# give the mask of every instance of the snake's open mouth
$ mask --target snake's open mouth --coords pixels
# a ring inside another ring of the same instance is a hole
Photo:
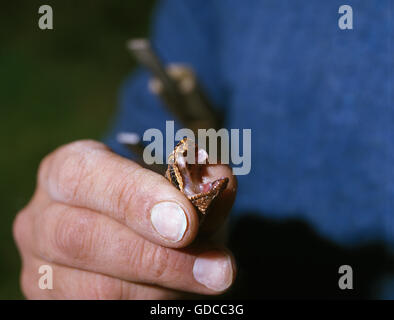
[[[186,195],[199,210],[201,213],[205,214],[215,198],[219,195],[221,191],[225,189],[229,180],[227,177],[218,179],[214,181],[209,181],[209,177],[205,174],[206,164],[208,164],[208,155],[206,151],[197,147],[194,142],[185,138],[176,146],[174,151],[169,157],[169,164],[166,176],[176,187]]]

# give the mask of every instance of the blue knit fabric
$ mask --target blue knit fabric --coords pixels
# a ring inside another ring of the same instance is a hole
[[[345,2],[353,7],[354,30],[340,30],[338,26],[338,8],[345,3],[337,0],[323,1],[291,0],[286,1],[270,0],[243,1],[229,0],[199,1],[161,1],[154,20],[153,42],[164,62],[184,62],[192,65],[209,97],[226,115],[226,128],[252,128],[252,169],[249,175],[238,177],[239,189],[233,215],[248,211],[260,212],[267,217],[280,219],[295,217],[307,222],[322,236],[343,245],[361,244],[376,240],[383,241],[392,251],[394,247],[394,117],[392,96],[393,80],[393,6],[391,0],[350,0]],[[164,131],[165,121],[174,118],[165,111],[158,99],[149,93],[147,87],[148,74],[140,69],[125,83],[121,96],[121,106],[108,142],[118,153],[129,156],[126,150],[113,139],[118,131],[132,131],[142,133],[149,128],[158,128]]]

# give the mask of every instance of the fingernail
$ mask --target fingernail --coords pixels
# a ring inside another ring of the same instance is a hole
[[[211,252],[204,253],[197,257],[195,261],[193,269],[193,273],[194,277],[197,281],[210,289],[217,291],[222,291],[226,289],[231,285],[233,277],[233,270],[232,266],[231,259],[228,255],[220,251],[209,251]]]
[[[161,236],[168,240],[176,242],[182,239],[186,229],[187,225],[187,219],[184,211],[179,205],[174,202],[160,202],[153,207],[151,211],[151,221],[154,228]]]

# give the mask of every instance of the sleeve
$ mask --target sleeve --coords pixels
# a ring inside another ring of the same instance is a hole
[[[153,18],[152,34],[151,41],[163,63],[176,62],[185,63],[191,65],[195,71],[203,88],[214,104],[219,105],[223,97],[223,90],[221,90],[220,72],[216,58],[217,48],[217,35],[215,31],[215,12],[212,1],[204,1],[194,2],[188,1],[169,0],[160,1]],[[119,132],[135,132],[142,136],[145,130],[151,128],[156,128],[165,132],[165,120],[174,120],[158,98],[150,93],[148,87],[149,71],[139,68],[125,82],[120,91],[118,110],[111,124],[111,128],[104,140],[116,153],[133,158],[128,149],[117,142],[116,137]]]

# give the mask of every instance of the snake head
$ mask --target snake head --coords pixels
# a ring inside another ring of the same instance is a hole
[[[211,207],[214,201],[227,186],[230,178],[224,177],[213,181],[209,181],[209,178],[205,173],[204,167],[208,164],[208,154],[204,149],[200,149],[192,140],[185,138],[176,145],[174,151],[168,156],[168,168],[165,176],[176,188],[185,194],[186,196],[204,217]]]

